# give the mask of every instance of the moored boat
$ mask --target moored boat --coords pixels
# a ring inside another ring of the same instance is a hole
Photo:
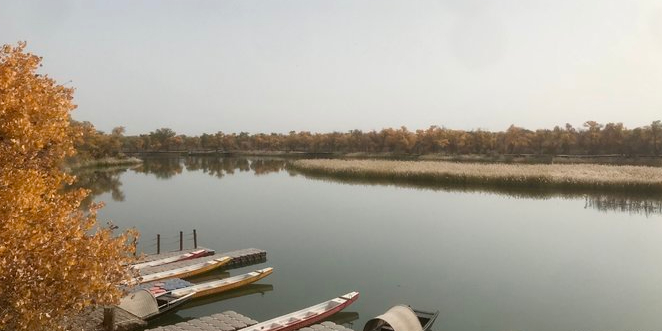
[[[406,305],[396,305],[383,314],[376,317],[368,321],[365,325],[363,331],[430,331],[431,328],[439,314],[439,311],[431,312],[414,309]]]
[[[156,297],[147,290],[142,289],[131,293],[121,299],[118,307],[144,320],[152,319],[177,308],[192,298],[192,294],[180,297],[174,297],[167,294]]]
[[[142,275],[131,280],[128,285],[133,285],[142,282],[150,282],[158,280],[173,278],[185,278],[200,274],[219,268],[233,260],[229,257],[225,256],[223,257],[217,258],[203,262],[194,264],[187,266],[150,274]]]
[[[236,276],[213,281],[206,282],[171,291],[170,294],[175,297],[180,297],[193,293],[193,298],[197,298],[234,289],[246,285],[250,284],[266,277],[273,272],[273,268],[269,267],[241,275]]]
[[[205,249],[200,249],[194,251],[181,254],[164,258],[140,263],[132,264],[130,268],[137,269],[144,269],[142,268],[157,266],[177,262],[206,256],[215,254],[213,250]]]
[[[323,320],[332,315],[342,310],[357,300],[359,296],[359,292],[351,292],[344,295],[304,309],[285,315],[239,330],[240,331],[293,331],[316,323]]]

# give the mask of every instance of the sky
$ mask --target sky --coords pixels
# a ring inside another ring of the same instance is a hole
[[[645,125],[662,117],[662,1],[656,0],[311,0],[166,0],[60,1],[0,0],[0,44],[27,41],[29,51],[44,57],[42,71],[59,82],[76,88],[74,119],[89,121],[104,132],[123,125],[129,134],[147,133],[166,126],[186,135],[207,132],[260,132],[376,130],[404,126],[412,130],[436,125],[456,129],[505,130],[510,124],[535,129],[570,123],[579,127],[584,121],[623,122],[628,128]]]

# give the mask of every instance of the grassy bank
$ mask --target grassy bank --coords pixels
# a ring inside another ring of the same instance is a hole
[[[548,155],[526,154],[516,155],[512,154],[502,155],[478,155],[476,154],[462,155],[424,154],[416,159],[421,160],[449,161],[458,162],[495,163],[513,163],[536,164],[595,164],[618,165],[662,166],[662,157],[656,156],[636,156],[614,155]]]
[[[480,186],[530,188],[642,192],[662,192],[662,168],[631,166],[615,166],[588,164],[501,164],[463,163],[428,161],[351,160],[325,159],[308,159],[291,162],[291,167],[303,173],[345,178],[389,180],[417,183]]]

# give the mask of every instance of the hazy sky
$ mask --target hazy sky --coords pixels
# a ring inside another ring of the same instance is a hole
[[[302,0],[298,1],[270,0],[46,1],[0,0],[0,44],[26,40],[29,50],[44,57],[43,72],[76,88],[76,119],[90,121],[104,131],[123,124],[131,134],[169,127],[181,133],[230,132],[344,131],[356,128],[365,130],[404,125],[413,130],[434,124],[451,128],[504,130],[512,123],[529,128],[551,127],[568,122],[577,126],[590,119],[602,122],[622,122],[629,127],[644,125],[662,117],[662,0],[440,0],[420,1]]]

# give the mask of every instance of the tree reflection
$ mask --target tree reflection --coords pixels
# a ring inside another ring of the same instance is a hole
[[[152,174],[159,179],[168,179],[174,176],[182,173],[183,169],[180,158],[145,158],[140,166],[133,169],[136,173]]]
[[[236,170],[243,172],[247,172],[251,170],[250,161],[244,158],[228,158],[206,157],[189,157],[183,160],[187,170],[188,171],[201,171],[217,178],[221,178],[227,174],[230,175],[234,174]]]
[[[586,199],[585,208],[591,208],[606,212],[614,211],[619,212],[626,212],[632,214],[645,214],[646,216],[657,215],[662,215],[662,199],[659,197],[649,197],[651,198],[641,197],[624,196],[614,195],[609,196],[605,195],[600,196],[587,196]]]
[[[169,179],[180,174],[184,171],[199,171],[220,179],[226,175],[232,175],[236,172],[252,172],[256,175],[262,175],[280,172],[286,168],[287,161],[280,159],[252,159],[244,158],[196,157],[177,158],[167,157],[143,158],[143,163],[137,167],[85,168],[75,170],[76,182],[65,189],[85,188],[91,191],[85,200],[83,206],[88,206],[100,195],[110,192],[114,201],[124,201],[125,197],[120,188],[122,184],[120,175],[130,169],[135,172],[154,176],[159,179]]]
[[[81,206],[85,208],[89,207],[92,202],[100,195],[110,192],[111,196],[114,201],[124,201],[125,197],[124,193],[120,189],[122,183],[120,180],[120,175],[128,170],[128,168],[121,168],[88,169],[80,169],[74,172],[76,179],[73,184],[65,188],[65,189],[69,190],[82,188],[90,190],[90,194],[81,202]]]
[[[264,175],[272,173],[277,173],[285,169],[287,165],[287,161],[283,160],[273,159],[256,159],[251,163],[250,168],[254,171],[255,175]]]

